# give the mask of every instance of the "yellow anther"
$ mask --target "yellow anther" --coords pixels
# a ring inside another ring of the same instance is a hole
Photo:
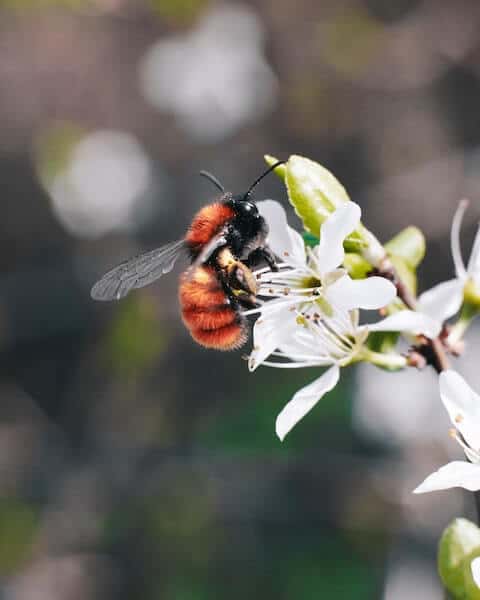
[[[457,430],[454,428],[450,428],[448,431],[448,435],[454,439],[457,439]]]

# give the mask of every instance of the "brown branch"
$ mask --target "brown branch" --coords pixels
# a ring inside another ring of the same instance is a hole
[[[429,340],[434,359],[433,364],[434,367],[438,373],[448,369],[450,367],[448,358],[441,340],[438,336],[437,338]]]
[[[382,267],[378,270],[379,274],[391,280],[395,285],[397,289],[398,297],[402,300],[406,307],[412,310],[416,310],[417,302],[415,297],[401,279],[391,261],[388,258],[384,260]],[[449,362],[441,337],[434,338],[436,339],[425,338],[429,350],[427,358],[438,373],[443,371],[449,369]]]

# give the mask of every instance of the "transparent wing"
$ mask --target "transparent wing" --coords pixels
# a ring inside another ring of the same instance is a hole
[[[172,270],[178,257],[186,247],[184,239],[182,239],[130,259],[122,263],[105,274],[91,289],[91,297],[96,300],[105,301],[118,300],[124,297],[133,289],[144,287]]]

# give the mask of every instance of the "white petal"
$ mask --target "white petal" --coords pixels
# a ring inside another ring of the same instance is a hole
[[[471,570],[473,579],[477,587],[480,588],[480,557],[477,557],[472,560],[470,567],[471,565]]]
[[[294,361],[296,356],[307,355],[315,358],[316,365],[330,365],[336,362],[331,353],[336,350],[334,343],[331,338],[321,336],[315,333],[311,329],[299,326],[294,332],[279,345],[279,350],[287,357]]]
[[[345,275],[327,288],[325,294],[328,301],[337,307],[344,310],[350,310],[355,308],[372,309],[379,309],[389,304],[396,297],[396,288],[391,282],[382,277],[372,277],[362,280],[353,280],[349,275]]]
[[[468,201],[462,199],[456,211],[452,222],[450,239],[451,245],[451,250],[457,277],[464,279],[468,276],[467,275],[461,253],[460,238],[460,231],[464,213],[468,205]]]
[[[413,492],[417,494],[422,493],[458,487],[464,488],[470,491],[475,491],[480,489],[480,466],[463,461],[454,461],[445,465],[438,470],[427,477]]]
[[[250,355],[248,363],[249,370],[253,371],[286,339],[292,335],[296,325],[295,314],[283,308],[279,308],[278,310],[268,315],[268,317],[261,315],[255,323],[253,330],[253,349]]]
[[[464,282],[460,279],[456,278],[441,283],[421,294],[418,299],[418,310],[439,321],[442,322],[449,318],[458,312],[462,303]]]
[[[468,274],[472,276],[477,282],[480,280],[480,226],[479,226],[476,234],[467,268]]]
[[[435,320],[422,313],[408,310],[404,310],[393,314],[378,322],[373,324],[364,325],[370,331],[395,331],[412,333],[416,335],[423,334],[429,338],[433,338],[437,337],[441,329],[441,324]]]
[[[443,403],[449,415],[451,422],[460,432],[469,446],[474,450],[480,450],[480,396],[476,394],[463,378],[456,372],[452,370],[448,370],[441,373],[439,378],[440,394]]]
[[[324,395],[335,387],[339,379],[340,368],[335,365],[330,368],[320,377],[307,386],[299,390],[281,411],[276,420],[276,433],[282,442],[286,435],[315,405]]]
[[[322,274],[332,271],[342,264],[344,259],[343,240],[356,229],[360,221],[361,213],[360,207],[353,202],[347,202],[335,210],[323,223],[320,230],[320,243],[315,250],[317,258]]]
[[[275,254],[284,262],[293,266],[305,266],[305,246],[302,236],[288,225],[285,211],[279,203],[273,200],[264,200],[257,203],[258,210],[265,219],[269,227],[269,232],[267,240],[270,247]]]

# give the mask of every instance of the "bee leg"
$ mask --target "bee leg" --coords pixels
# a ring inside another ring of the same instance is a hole
[[[262,260],[266,262],[271,271],[278,271],[278,269],[275,256],[271,249],[267,246],[262,246],[252,251],[245,262],[250,267],[255,265]]]
[[[255,296],[251,294],[244,294],[244,295],[237,297],[237,300],[238,304],[244,308],[248,309],[257,308],[259,307],[259,303],[257,301]]]
[[[272,250],[267,246],[266,246],[262,248],[264,258],[271,271],[278,271],[279,269],[276,263],[276,259],[274,254]]]
[[[230,283],[232,288],[245,295],[245,293],[250,295],[255,296],[257,289],[257,282],[249,268],[243,266],[241,267],[237,265],[232,270],[230,274]]]

